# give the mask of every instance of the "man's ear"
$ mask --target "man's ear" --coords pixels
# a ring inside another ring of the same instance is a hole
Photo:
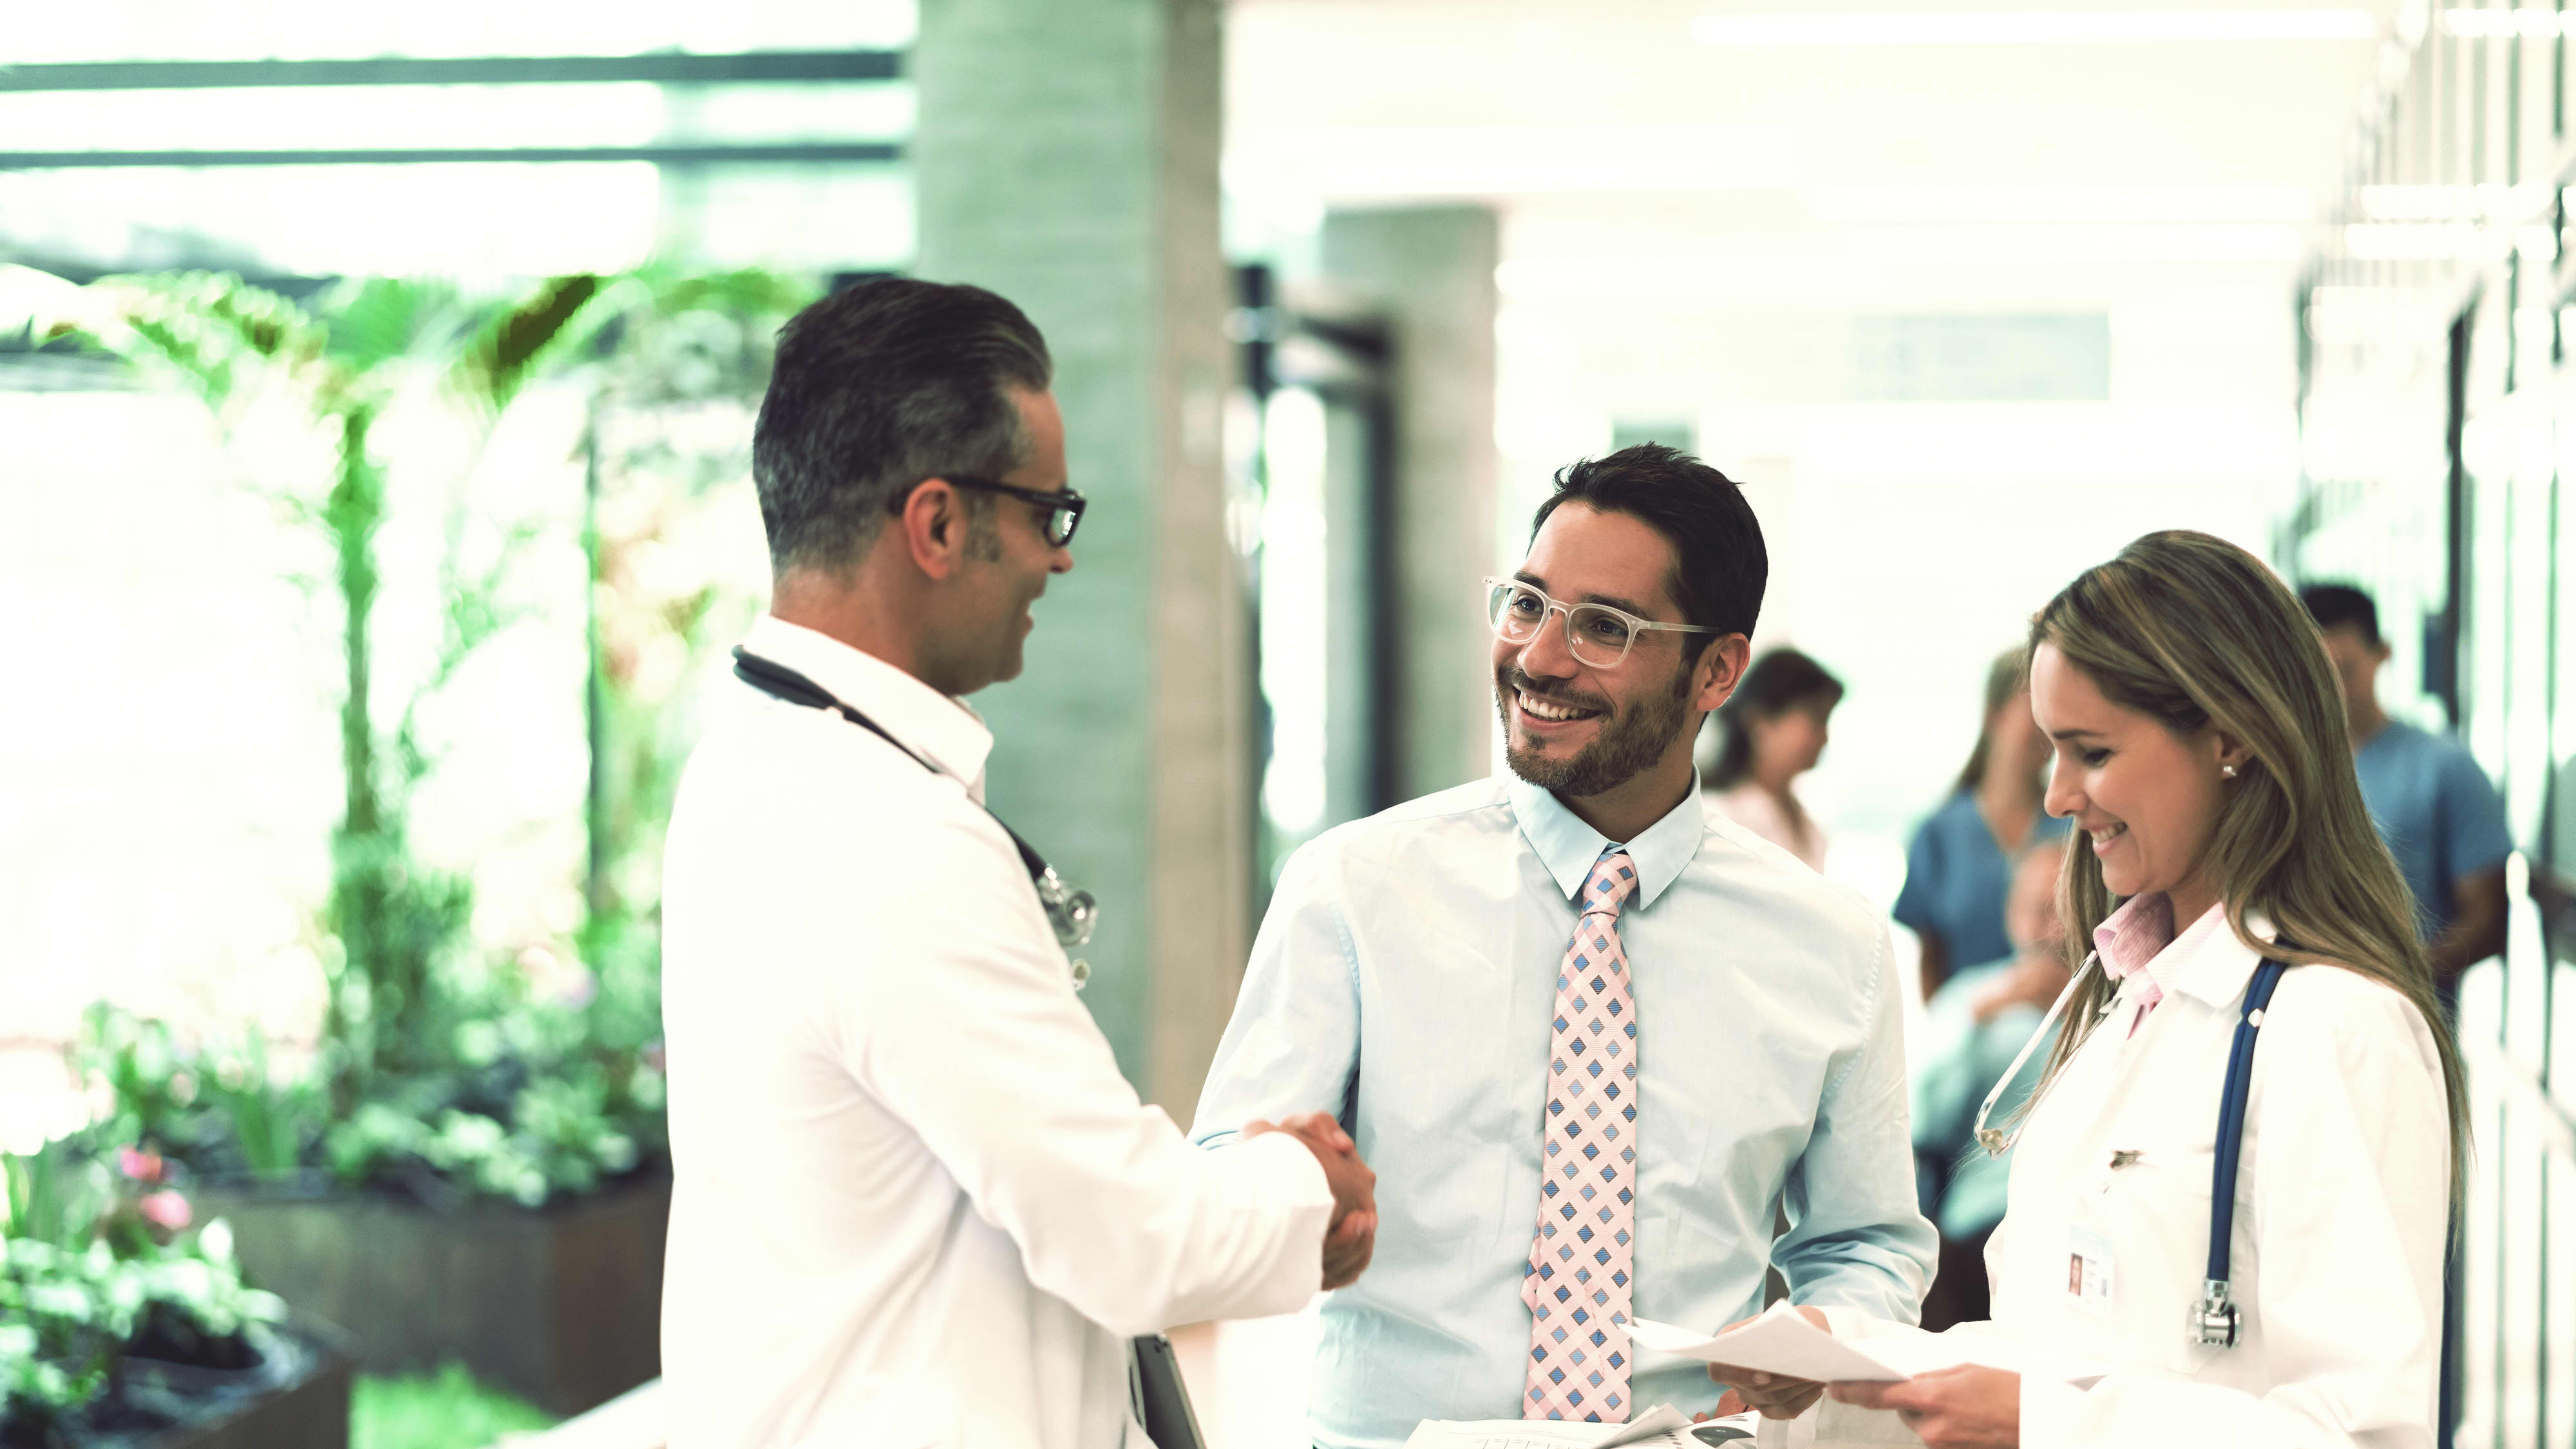
[[[897,521],[912,561],[922,573],[933,580],[946,580],[965,558],[969,527],[962,495],[944,479],[933,477],[916,485],[905,501]]]
[[[1693,673],[1691,707],[1702,712],[1713,711],[1726,702],[1740,682],[1749,665],[1750,641],[1745,634],[1727,634],[1712,642],[1703,651]]]

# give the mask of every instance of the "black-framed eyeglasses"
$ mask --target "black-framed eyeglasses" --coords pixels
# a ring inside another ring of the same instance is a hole
[[[1043,491],[1025,488],[994,480],[950,473],[938,475],[954,486],[972,487],[1020,499],[1047,511],[1044,533],[1050,547],[1063,548],[1071,543],[1087,504],[1087,499],[1075,490]]]

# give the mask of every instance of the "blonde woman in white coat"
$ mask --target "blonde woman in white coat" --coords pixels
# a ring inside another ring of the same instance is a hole
[[[2074,938],[2098,946],[2061,1001],[2065,1023],[2015,1147],[2007,1215],[1986,1249],[1996,1317],[1978,1329],[2108,1366],[2089,1388],[1970,1366],[1890,1384],[1835,1384],[1835,1400],[1891,1413],[1933,1449],[2425,1449],[2433,1444],[2444,1249],[2456,1206],[2462,1080],[2401,879],[2364,812],[2322,643],[2286,587],[2250,554],[2205,534],[2151,534],[2072,583],[2034,620],[2032,710],[2056,750],[2045,804],[2082,830],[2063,879],[2061,906]],[[2232,1347],[2205,1343],[2189,1328],[2203,1299],[2220,1097],[2249,982],[2267,956],[2288,966],[2259,1022],[2236,1177],[2228,1271],[2237,1327]],[[1816,1387],[1712,1370],[1775,1415],[1811,1403]],[[1882,1326],[1841,1315],[1833,1331],[1863,1337]]]

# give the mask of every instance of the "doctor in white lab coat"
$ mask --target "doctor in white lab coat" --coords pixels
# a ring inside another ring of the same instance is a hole
[[[2323,647],[2287,589],[2253,556],[2204,534],[2151,534],[2071,584],[2032,627],[2032,710],[2057,750],[2046,805],[2083,831],[2064,878],[2064,918],[2098,947],[2061,1001],[2066,1025],[2015,1148],[2007,1214],[1986,1250],[1995,1320],[1970,1327],[2097,1361],[2111,1372],[2086,1388],[1970,1366],[1890,1384],[1835,1384],[1820,1442],[1909,1442],[1905,1429],[1935,1448],[2419,1449],[2433,1444],[2444,1249],[2455,1200],[2460,1076],[2400,879],[2363,808]],[[2235,1187],[2229,1270],[2240,1327],[2233,1347],[2203,1346],[2186,1328],[2204,1289],[2219,1099],[2248,984],[2266,955],[2289,964],[2260,1023]],[[1811,1405],[1818,1387],[1712,1370],[1775,1415]],[[1881,1326],[1843,1315],[1833,1331],[1864,1337]]]
[[[1130,1337],[1201,1319],[1286,1313],[1357,1276],[1374,1242],[1373,1177],[1328,1117],[1248,1123],[1243,1150],[1203,1153],[1121,1076],[1110,1046],[1074,992],[1085,914],[983,804],[994,738],[964,696],[1020,673],[1039,595],[1067,569],[1084,499],[1069,487],[1063,425],[1044,341],[1018,307],[982,289],[894,277],[855,285],[809,307],[782,329],[752,459],[775,569],[771,611],[752,628],[677,791],[663,871],[663,981],[674,1183],[663,1294],[662,1362],[673,1449],[1155,1449],[1132,1410]]]

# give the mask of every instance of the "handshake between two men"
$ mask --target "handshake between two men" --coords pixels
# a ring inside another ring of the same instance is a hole
[[[1313,1153],[1325,1174],[1333,1199],[1333,1212],[1322,1243],[1322,1289],[1339,1289],[1357,1280],[1372,1258],[1377,1218],[1374,1193],[1376,1174],[1358,1156],[1354,1142],[1333,1117],[1320,1111],[1289,1116],[1276,1123],[1257,1119],[1246,1124],[1240,1136],[1247,1138],[1278,1131],[1297,1139]]]
[[[1187,1137],[1139,1096],[1065,976],[1085,918],[1052,919],[1029,885],[1034,855],[986,812],[979,783],[996,742],[962,699],[1021,671],[1035,600],[1067,569],[1086,500],[1071,486],[1052,358],[1023,311],[985,290],[890,276],[821,299],[784,326],[751,446],[776,588],[741,650],[745,688],[693,751],[665,847],[663,988],[676,1185],[661,1335],[675,1442],[702,1449],[883,1439],[1104,1449],[1132,1442],[1133,1361],[1119,1341],[1181,1321],[1288,1313],[1327,1287],[1308,1440],[1335,1449],[1399,1443],[1427,1418],[1626,1418],[1631,1403],[1715,1404],[1695,1366],[1631,1365],[1625,1336],[1640,1273],[1667,1319],[1715,1322],[1757,1299],[1768,1266],[1816,1299],[1909,1317],[1936,1243],[1915,1204],[1897,999],[1876,914],[1819,875],[1703,819],[1691,747],[1746,668],[1766,567],[1758,520],[1731,479],[1652,443],[1568,467],[1532,520],[1532,549],[1509,580],[1479,580],[1509,770],[1317,836],[1283,863]],[[1200,1153],[1270,1131],[1294,1137],[1323,1168],[1332,1202],[1311,1280],[1312,1181],[1284,1146]],[[1389,1175],[1382,1185],[1341,1124],[1308,1108],[1346,1101]],[[1789,1234],[1769,1233],[1788,1192],[1802,1199]],[[1396,1231],[1376,1260],[1380,1187]]]

